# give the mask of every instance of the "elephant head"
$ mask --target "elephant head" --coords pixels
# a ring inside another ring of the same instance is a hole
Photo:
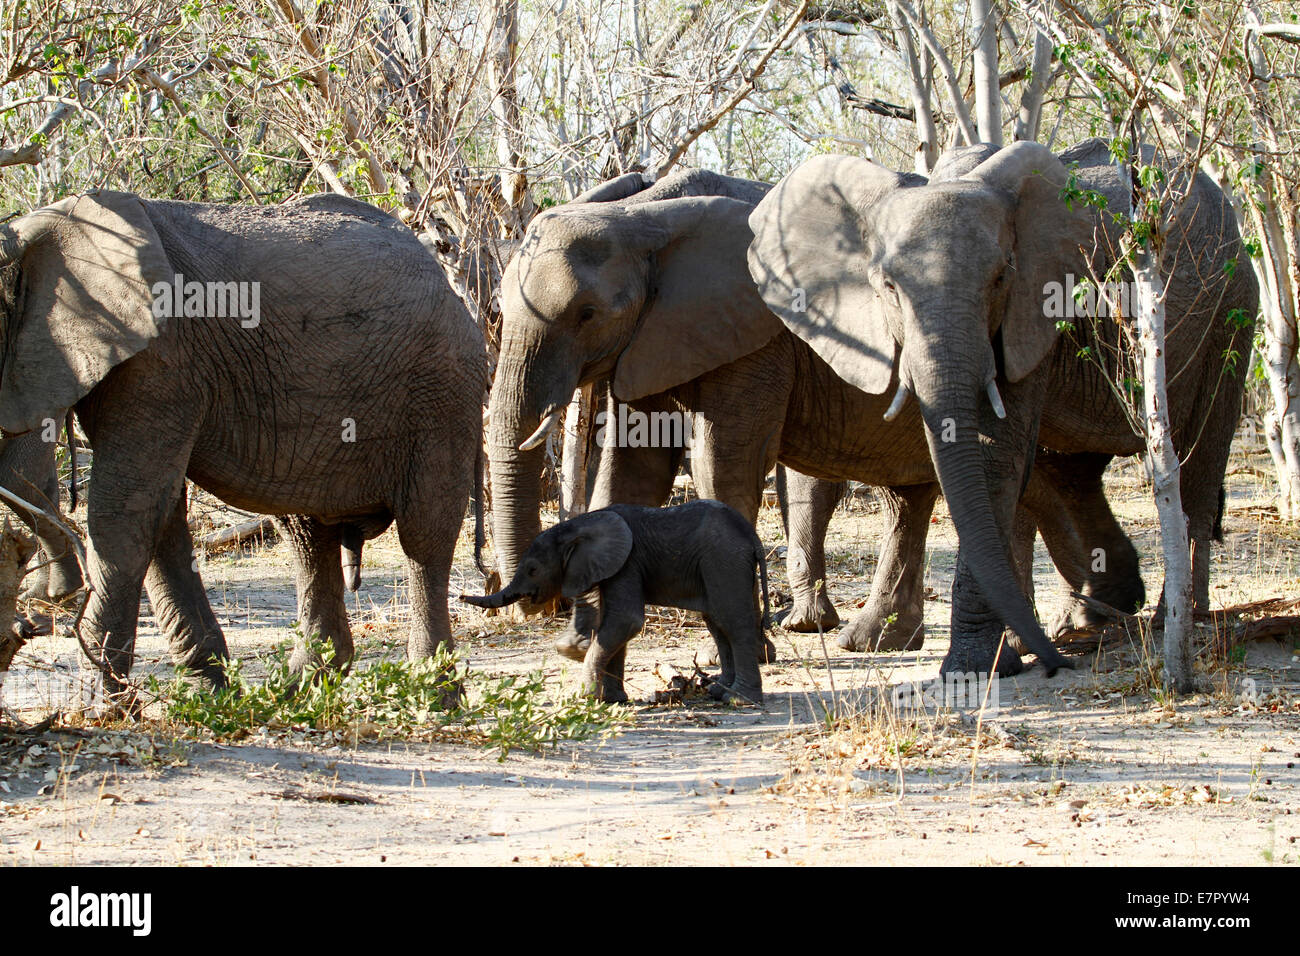
[[[615,574],[624,566],[632,550],[633,536],[628,524],[616,513],[601,509],[558,524],[538,536],[523,555],[513,578],[507,586],[494,594],[482,597],[461,595],[461,600],[482,608],[500,608],[524,599],[536,605],[544,603],[562,594],[572,600]]]
[[[138,198],[124,193],[102,192],[69,198],[0,227],[0,276],[6,285],[0,296],[0,332],[3,336],[3,361],[0,365],[0,429],[10,433],[27,432],[82,399],[117,365],[144,349],[162,331],[166,319],[154,315],[152,289],[157,282],[171,283],[173,272],[149,216]]]
[[[1011,570],[1007,548],[998,528],[981,446],[981,415],[1006,416],[997,382],[1018,383],[1039,368],[1057,343],[1058,329],[1044,311],[1044,286],[1068,273],[1087,274],[1081,249],[1092,244],[1091,220],[1059,198],[1068,174],[1058,158],[1037,143],[1019,142],[975,164],[970,154],[933,182],[908,188],[903,176],[865,160],[838,155],[811,158],[782,181],[755,209],[750,221],[755,237],[748,254],[751,273],[767,305],[847,382],[873,395],[896,389],[885,418],[893,418],[914,396],[923,418],[933,462],[976,583],[990,605],[1053,670],[1061,660],[1039,628]]]
[[[752,237],[747,221],[753,204],[727,197],[696,195],[635,203],[576,202],[537,216],[504,273],[501,291],[503,319],[501,354],[491,394],[487,450],[492,485],[494,545],[503,577],[512,573],[527,542],[538,534],[542,445],[578,386],[609,377],[616,399],[633,400],[664,391],[760,348],[781,331],[781,325],[759,298],[745,266],[745,252]],[[609,187],[617,197],[637,185],[617,180]]]

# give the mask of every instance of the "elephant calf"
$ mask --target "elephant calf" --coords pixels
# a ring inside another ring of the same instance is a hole
[[[560,523],[539,535],[526,550],[508,587],[486,597],[461,596],[462,600],[480,607],[498,608],[526,598],[536,606],[561,594],[572,599],[598,587],[601,620],[584,660],[584,692],[603,701],[626,702],[623,681],[626,643],[643,628],[646,603],[700,611],[717,644],[722,673],[709,692],[719,700],[762,704],[759,651],[768,614],[765,549],[751,526],[737,510],[715,500],[699,500],[669,509],[616,504]],[[755,564],[758,570],[763,600],[761,618],[753,596]]]

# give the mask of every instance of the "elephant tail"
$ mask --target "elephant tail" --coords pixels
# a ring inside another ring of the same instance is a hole
[[[76,445],[74,413],[70,407],[66,415],[65,426],[70,462],[70,469],[69,492],[70,502],[69,509],[70,513],[76,511],[78,504],[78,482]]]
[[[356,524],[344,524],[341,531],[341,541],[344,582],[346,587],[349,591],[356,592],[359,588],[362,551],[364,537],[362,531]]]
[[[480,440],[475,460],[474,503],[475,537],[474,542],[474,558],[476,566],[486,579],[491,578],[491,573],[484,563],[483,558],[483,547],[485,543],[484,520],[484,453],[482,443]]]
[[[1218,498],[1218,504],[1213,524],[1211,535],[1212,540],[1222,543],[1224,539],[1223,520],[1226,509],[1226,487],[1221,484],[1219,489]]]
[[[755,534],[755,556],[759,572],[762,602],[762,615],[760,621],[760,629],[765,631],[771,628],[770,608],[766,558],[766,550],[760,539]]]

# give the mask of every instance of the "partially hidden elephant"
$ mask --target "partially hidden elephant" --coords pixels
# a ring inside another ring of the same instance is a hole
[[[1023,667],[1016,649],[1000,645],[1004,624],[1043,659],[1048,644],[1013,570],[1012,545],[1024,546],[1013,517],[1027,480],[1044,471],[1065,476],[1075,493],[1097,488],[1109,457],[1138,453],[1145,445],[1116,396],[1132,374],[1117,356],[1123,316],[1095,321],[1090,314],[1067,324],[1051,297],[1071,296],[1073,279],[1095,276],[1109,282],[1119,239],[1110,212],[1126,209],[1129,186],[1111,165],[1105,143],[1093,139],[1057,157],[1036,142],[972,149],[983,160],[951,180],[922,184],[865,160],[840,156],[815,156],[790,174],[758,204],[751,216],[750,271],[766,304],[844,380],[881,405],[890,397],[885,418],[911,419],[924,439],[959,536],[950,645],[942,670],[1014,673]],[[1182,464],[1181,490],[1193,545],[1195,598],[1199,608],[1208,603],[1208,562],[1225,466],[1239,411],[1259,294],[1228,201],[1211,180],[1198,173],[1167,242],[1169,411]],[[873,419],[846,422],[846,441],[868,441],[879,433]],[[1099,193],[1109,201],[1108,214],[1070,198],[1067,188]],[[1065,457],[1031,470],[1036,444]],[[1049,672],[1064,663],[1049,652],[1044,660]]]
[[[38,430],[0,440],[0,485],[21,499],[52,514],[58,514],[60,498],[56,461],[56,443],[60,423],[51,418]],[[36,568],[23,581],[25,592],[31,597],[59,601],[75,593],[82,585],[81,569],[63,530],[45,517],[9,503],[17,516],[32,531],[39,549]]]
[[[378,209],[345,197],[321,196],[273,208],[147,200],[131,194],[105,191],[67,198],[0,228],[0,286],[11,290],[0,375],[0,429],[21,434],[73,406],[96,457],[87,502],[89,600],[80,629],[101,650],[107,689],[118,692],[131,667],[141,587],[146,588],[176,665],[218,684],[227,647],[197,571],[186,521],[185,478],[239,508],[292,518],[294,551],[299,563],[302,630],[332,640],[339,664],[352,656],[339,554],[348,527],[372,530],[394,520],[409,565],[412,612],[407,655],[424,657],[452,641],[446,595],[452,557],[480,458],[481,406],[487,375],[483,338],[434,260],[410,231]],[[292,661],[299,669],[308,661],[308,647],[298,646]]]
[[[646,186],[638,173],[620,178],[534,220],[502,280],[503,344],[489,408],[488,458],[492,481],[494,546],[503,578],[511,576],[526,545],[537,533],[541,443],[578,384],[611,379],[608,413],[616,421],[620,403],[647,415],[687,411],[692,418],[691,472],[701,496],[724,501],[754,521],[766,475],[778,459],[798,471],[788,564],[796,592],[795,626],[834,625],[834,608],[812,585],[826,576],[821,548],[834,483],[850,478],[880,486],[890,523],[867,605],[838,640],[854,650],[915,648],[923,637],[924,542],[939,489],[917,409],[884,419],[890,401],[849,386],[801,339],[784,329],[758,295],[746,265],[750,214],[768,186],[694,170]],[[1098,480],[1081,507],[1110,519],[1073,526],[1060,511],[1038,516],[1059,567],[1083,570],[1067,581],[1129,611],[1144,598],[1135,553],[1109,512]],[[656,505],[666,499],[684,450],[680,447],[627,447],[605,441],[590,506],[618,502]],[[1116,556],[1103,571],[1095,572],[1080,556],[1102,531],[1113,532]],[[596,625],[596,615],[580,608],[562,648],[577,657]],[[1061,498],[1048,488],[1041,500]]]
[[[561,595],[574,599],[594,589],[599,591],[600,622],[584,662],[584,692],[601,700],[620,702],[628,700],[623,684],[626,644],[643,626],[646,603],[700,612],[717,644],[722,671],[719,679],[708,686],[711,697],[729,702],[762,704],[759,652],[768,609],[765,549],[750,522],[732,508],[715,500],[699,500],[669,508],[615,504],[559,523],[541,533],[523,553],[511,582],[499,592],[482,598],[462,595],[464,601],[484,608],[498,608],[525,599],[536,605]],[[761,614],[755,599],[756,582],[762,596]]]

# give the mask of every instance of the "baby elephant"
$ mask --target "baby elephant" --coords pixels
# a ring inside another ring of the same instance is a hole
[[[572,599],[598,586],[601,621],[584,660],[584,692],[600,700],[626,702],[623,680],[626,643],[643,628],[645,604],[674,607],[701,612],[717,645],[722,674],[709,690],[716,699],[762,704],[759,652],[768,609],[765,551],[753,528],[735,509],[715,500],[699,500],[667,509],[616,504],[560,523],[537,536],[523,556],[513,579],[502,591],[482,598],[462,595],[461,599],[479,607],[498,608],[528,597],[535,605],[561,594]],[[753,594],[755,564],[759,570],[764,610],[760,619]]]

